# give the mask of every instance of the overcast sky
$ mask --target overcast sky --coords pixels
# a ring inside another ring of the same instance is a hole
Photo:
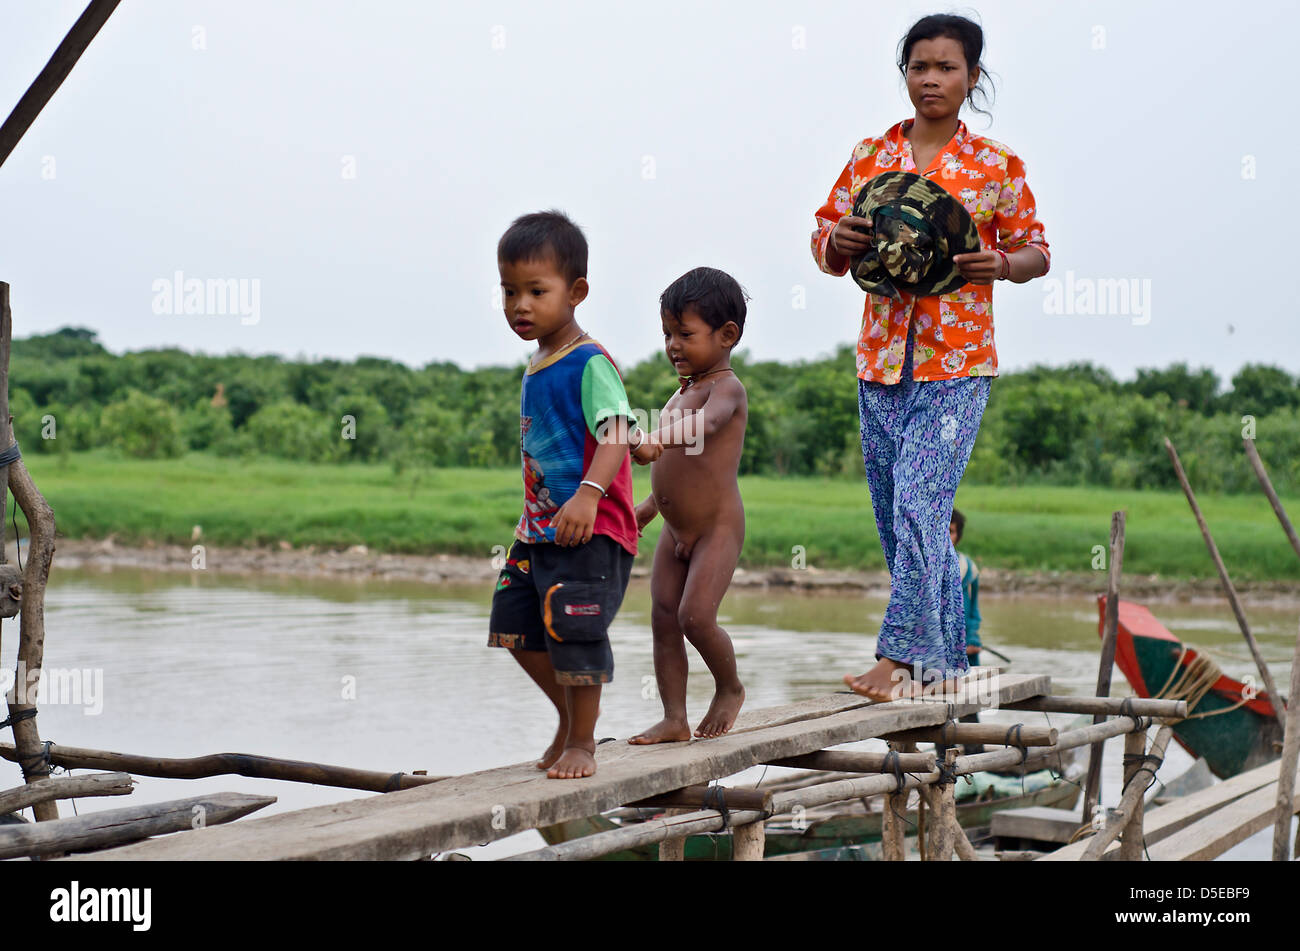
[[[191,350],[351,358],[366,353],[418,364],[451,359],[466,367],[517,362],[529,354],[494,304],[496,238],[517,214],[558,206],[581,224],[590,242],[590,299],[579,308],[579,322],[625,364],[659,352],[658,293],[685,270],[703,263],[730,271],[753,295],[743,344],[757,359],[813,358],[857,337],[863,296],[854,283],[818,272],[807,247],[814,216],[856,142],[914,114],[894,62],[897,43],[915,18],[930,12],[974,13],[986,29],[985,61],[998,83],[992,122],[962,110],[969,128],[1004,142],[1024,158],[1055,261],[1048,279],[995,287],[996,340],[1002,369],[1089,359],[1128,379],[1136,368],[1185,360],[1229,376],[1245,362],[1270,362],[1300,373],[1300,327],[1294,311],[1294,196],[1285,190],[1297,167],[1293,66],[1286,51],[1300,24],[1294,2],[983,2],[958,7],[906,2],[472,3],[125,0],[0,172],[0,279],[12,284],[15,336],[84,324],[114,351],[176,345]],[[9,111],[84,7],[84,0],[0,1],[0,111]],[[189,280],[243,280],[247,298],[217,314],[164,313],[176,271]],[[1123,314],[1064,313],[1095,282],[1123,279],[1139,292]]]

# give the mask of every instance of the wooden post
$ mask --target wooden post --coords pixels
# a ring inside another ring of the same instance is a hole
[[[450,777],[397,772],[393,773],[282,759],[243,753],[220,753],[188,758],[171,758],[121,753],[56,744],[51,747],[47,758],[51,765],[68,769],[81,768],[122,771],[136,775],[168,778],[191,779],[225,775],[239,775],[378,792],[390,792],[441,781]],[[18,756],[12,744],[0,743],[0,758],[16,762]]]
[[[955,842],[954,828],[957,824],[955,808],[955,787],[953,783],[939,783],[932,788],[933,813],[928,848],[930,861],[951,862]],[[951,770],[957,757],[957,749],[949,748],[945,753],[945,762]]]
[[[43,608],[44,590],[54,549],[55,522],[52,511],[35,487],[23,463],[19,459],[8,467],[7,480],[17,502],[27,517],[31,534],[23,585],[23,605],[20,617],[20,635],[14,684],[6,697],[19,762],[25,783],[48,778],[50,771],[35,722],[35,693],[38,688],[43,657]],[[6,361],[0,368],[7,388],[9,342],[11,337],[11,315],[8,303],[8,284],[0,285],[0,296],[3,300],[0,329],[0,357]],[[50,800],[32,806],[37,822],[58,819],[57,802]],[[7,410],[0,419],[0,449],[12,443],[12,425]]]
[[[1298,633],[1292,664],[1289,699],[1278,787],[1278,803],[1275,821],[1272,859],[1276,861],[1289,861],[1290,830],[1297,763],[1300,758],[1300,633]],[[1296,850],[1300,853],[1300,830],[1298,830]]]
[[[1109,697],[1116,648],[1119,600],[1119,585],[1122,569],[1126,513],[1118,510],[1112,514],[1109,551],[1110,555],[1105,619],[1097,684],[1096,697]],[[1093,812],[1101,798],[1101,767],[1105,742],[1094,744],[1090,750],[1082,818],[1085,825],[1090,823]],[[1103,722],[1105,718],[1100,714],[1094,714],[1094,725]]]
[[[1121,846],[1119,852],[1119,858],[1124,861],[1140,861],[1142,856],[1142,836],[1144,805],[1144,799],[1139,798],[1130,817],[1121,834]],[[1125,791],[1134,782],[1137,771],[1143,764],[1140,759],[1146,751],[1146,733],[1136,731],[1126,735],[1124,749],[1125,760],[1123,778]]]
[[[75,65],[79,58],[121,0],[92,0],[74,24],[40,73],[26,91],[0,129],[0,166],[6,160],[23,136]]]
[[[760,861],[764,858],[765,846],[765,823],[761,820],[753,823],[733,827],[732,861]]]
[[[882,852],[884,861],[903,861],[905,857],[904,845],[905,833],[905,819],[910,792],[905,787],[903,790],[889,793],[885,799],[882,820]],[[915,744],[908,742],[890,742],[889,747],[892,752],[906,753],[915,751]]]
[[[659,844],[659,862],[684,861],[684,856],[686,836],[663,839]],[[669,816],[683,815],[691,812],[691,809],[683,807],[666,808],[664,815]]]
[[[1251,632],[1236,592],[1230,580],[1224,564],[1203,517],[1174,447],[1167,437],[1165,443],[1176,473],[1202,534],[1212,559],[1215,565],[1234,614],[1263,681],[1277,720],[1284,731],[1286,718],[1284,709],[1269,670],[1260,653],[1254,637]]]
[[[1089,840],[1089,844],[1081,857],[1082,860],[1098,860],[1112,842],[1117,839],[1137,806],[1142,800],[1146,787],[1139,779],[1126,786],[1116,812],[1116,818],[1106,823],[1105,827]],[[1151,745],[1149,753],[1159,761],[1163,760],[1166,747],[1172,736],[1172,728],[1168,725],[1161,727]]]

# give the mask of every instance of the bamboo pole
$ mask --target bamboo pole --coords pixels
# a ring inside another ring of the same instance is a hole
[[[1094,836],[1080,859],[1086,861],[1097,861],[1112,842],[1116,840],[1125,828],[1136,807],[1142,800],[1147,787],[1138,779],[1133,779],[1125,788],[1113,820],[1107,822],[1103,829]],[[1172,736],[1172,728],[1166,724],[1160,728],[1151,744],[1148,755],[1157,759],[1155,770],[1163,761],[1166,748]],[[1135,770],[1134,776],[1142,775]]]
[[[1112,514],[1110,537],[1110,553],[1106,609],[1097,683],[1096,697],[1109,697],[1116,649],[1120,582],[1124,549],[1125,511],[1117,511]],[[1082,818],[1084,825],[1088,824],[1101,797],[1101,769],[1104,743],[1097,743],[1090,749]],[[1101,723],[1104,718],[1102,714],[1094,714],[1094,724]]]
[[[1121,845],[1119,851],[1119,859],[1125,861],[1140,861],[1142,856],[1143,836],[1144,798],[1139,797],[1128,820],[1121,833]],[[1123,782],[1125,791],[1134,782],[1139,770],[1145,763],[1141,758],[1146,752],[1146,733],[1133,732],[1126,735],[1124,751],[1125,756]]]
[[[1041,696],[1006,704],[1001,709],[1063,713],[1117,715],[1131,713],[1141,716],[1172,720],[1186,718],[1187,712],[1186,701],[1142,698]]]
[[[1138,717],[1136,725],[1129,717],[1120,717],[1102,724],[1090,725],[1062,733],[1056,746],[1046,752],[1058,752],[1095,743],[1136,730],[1145,731],[1151,724],[1150,718]],[[1019,764],[1020,751],[1014,748],[997,751],[958,757],[956,761],[956,772],[960,775],[989,770],[1001,770]]]
[[[275,797],[257,796],[225,792],[154,804],[136,805],[41,823],[0,827],[0,859],[35,855],[47,856],[68,851],[87,851],[125,844],[153,836],[232,821],[275,802]]]
[[[583,837],[503,859],[507,861],[574,861],[595,858],[615,852],[660,842],[662,862],[662,842],[678,839],[683,840],[691,834],[721,831],[723,818],[717,810],[698,810],[671,816],[667,816]],[[739,826],[763,820],[764,814],[753,809],[730,812],[730,822]]]
[[[1055,728],[1035,725],[1016,724],[1011,726],[989,723],[949,723],[944,727],[929,727],[912,729],[884,735],[880,738],[891,741],[926,742],[940,744],[974,744],[1005,745],[1010,741],[1023,746],[1050,746],[1056,743],[1059,734]]]
[[[1277,814],[1275,820],[1272,857],[1274,861],[1289,861],[1290,830],[1297,763],[1300,758],[1300,633],[1298,633],[1291,671],[1289,700],[1279,778]],[[1300,853],[1300,830],[1298,830],[1296,851]]]
[[[126,795],[133,791],[133,781],[127,773],[116,772],[92,774],[74,777],[54,777],[16,788],[0,792],[0,814],[14,812],[35,804],[52,800],[102,796]]]
[[[1166,437],[1165,444],[1180,483],[1186,496],[1218,573],[1238,624],[1253,657],[1279,724],[1285,730],[1286,716],[1270,672],[1260,653],[1255,638],[1251,632],[1242,607],[1224,564],[1203,517],[1173,444]]]
[[[121,0],[92,0],[58,46],[48,62],[34,80],[0,128],[0,166],[4,162],[68,75],[82,54]]]
[[[1256,449],[1253,439],[1243,439],[1244,447],[1249,461],[1282,527],[1285,534],[1298,556],[1300,556],[1300,540],[1281,503],[1274,489]]]
[[[725,787],[720,785],[694,785],[627,803],[628,808],[686,807],[689,811],[710,808],[710,796],[723,795],[722,801],[730,808],[766,810],[770,804],[771,791],[762,789]]]
[[[51,765],[61,767],[118,770],[136,775],[166,778],[193,779],[224,775],[233,775],[309,783],[318,785],[378,792],[389,792],[437,782],[450,777],[374,771],[239,753],[220,753],[190,758],[162,758],[67,746],[57,744],[50,747],[48,758]],[[17,756],[12,744],[0,743],[0,758],[16,762]]]
[[[767,765],[828,771],[865,773],[882,772],[885,768],[886,753],[824,750],[812,753],[770,760]],[[898,758],[900,766],[904,772],[930,772],[935,768],[936,758],[933,752],[901,753]]]
[[[1272,859],[1276,861],[1289,861],[1291,811],[1288,807],[1293,795],[1297,760],[1300,755],[1300,703],[1296,702],[1300,694],[1300,635],[1298,635],[1292,665],[1278,793],[1278,812],[1275,822]],[[1244,448],[1249,461],[1293,549],[1300,557],[1300,539],[1275,491],[1257,450],[1253,439],[1243,439]],[[1297,834],[1296,852],[1300,852],[1300,830]]]

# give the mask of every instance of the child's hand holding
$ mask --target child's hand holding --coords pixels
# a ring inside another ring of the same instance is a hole
[[[644,529],[655,517],[658,513],[658,508],[654,500],[653,495],[641,503],[636,506],[635,511],[638,533],[640,534]]]
[[[572,547],[589,542],[592,538],[599,496],[585,486],[580,486],[578,492],[561,506],[552,520],[551,524],[555,530],[555,540],[558,545]]]
[[[644,440],[631,453],[633,460],[639,464],[646,465],[656,461],[662,454],[665,447],[651,434],[645,434]]]

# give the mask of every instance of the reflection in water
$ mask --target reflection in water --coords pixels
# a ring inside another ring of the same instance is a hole
[[[484,647],[491,586],[437,587],[408,583],[149,573],[126,569],[107,572],[56,570],[47,599],[46,668],[103,670],[102,713],[86,714],[77,704],[48,702],[41,706],[41,737],[63,744],[162,756],[244,752],[386,771],[426,769],[432,774],[458,773],[529,760],[547,746],[556,724],[547,704],[504,652]],[[734,640],[751,710],[842,689],[841,675],[867,669],[885,602],[855,594],[802,594],[733,589],[722,605],[721,620]],[[983,599],[983,641],[1012,657],[1014,671],[1049,674],[1056,693],[1090,694],[1095,686],[1098,642],[1094,599]],[[615,680],[604,692],[598,735],[625,737],[657,720],[650,635],[648,584],[634,581],[611,634],[616,662]],[[276,795],[280,801],[257,816],[373,794],[227,775],[203,780],[141,779],[132,799],[147,802],[224,790]],[[1227,608],[1158,605],[1154,611],[1174,632],[1211,651],[1235,677],[1254,670]],[[1278,682],[1285,683],[1294,636],[1294,613],[1253,609],[1249,616]],[[693,651],[688,700],[693,716],[702,716],[711,695],[711,678]],[[1104,802],[1118,799],[1120,743],[1112,743],[1104,766]],[[485,858],[538,846],[540,837],[530,832],[474,852]],[[1185,751],[1174,749],[1161,773],[1169,779],[1191,763]],[[17,624],[4,629],[3,664],[14,669]],[[995,710],[982,716],[995,723],[1045,716]],[[120,799],[78,800],[79,812],[117,807]],[[1122,675],[1116,671],[1115,694],[1125,692]],[[756,781],[763,771],[756,768],[741,781]],[[1070,717],[1052,716],[1053,725],[1063,726]],[[13,765],[10,786],[22,782]],[[877,740],[857,747],[884,748]]]

